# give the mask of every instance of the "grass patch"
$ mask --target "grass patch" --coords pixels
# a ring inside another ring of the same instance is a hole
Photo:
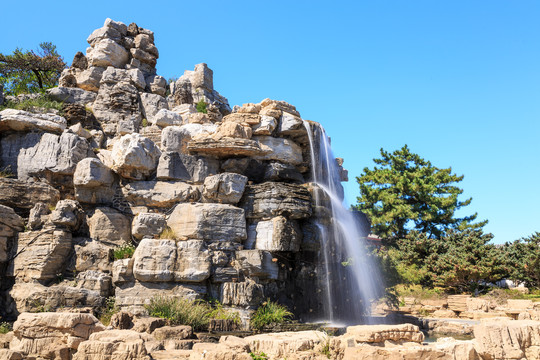
[[[159,238],[162,239],[177,240],[179,239],[174,230],[168,226],[160,233]]]
[[[526,294],[514,289],[495,288],[490,291],[486,294],[481,297],[493,301],[498,304],[502,305],[506,304],[506,301],[512,299],[519,299],[536,301],[540,301],[540,289],[533,290],[528,294]]]
[[[31,111],[37,108],[53,109],[59,111],[59,115],[63,115],[62,106],[63,108],[63,102],[59,102],[51,99],[46,95],[42,95],[34,99],[27,99],[19,102],[15,102],[7,101],[4,106],[0,106],[0,110],[3,110],[7,108],[17,109],[18,110]]]
[[[116,305],[115,301],[115,297],[112,297],[112,296],[107,298],[105,302],[105,306],[102,308],[99,320],[100,320],[103,325],[108,326],[110,323],[112,316],[120,310],[118,306]]]
[[[209,317],[208,315],[211,310],[211,306],[206,302],[198,300],[192,300],[181,298],[157,296],[150,299],[150,304],[145,305],[149,315],[166,319],[173,325],[190,325],[194,331],[199,331],[208,329]]]
[[[131,244],[126,243],[126,244],[120,246],[114,249],[114,259],[117,260],[131,258],[133,255],[136,247]]]
[[[11,178],[15,176],[11,170],[11,166],[9,165],[0,170],[0,178]]]
[[[268,355],[263,352],[256,353],[250,352],[249,354],[253,360],[268,360]]]
[[[240,316],[238,312],[224,309],[222,305],[216,301],[210,303],[200,300],[191,300],[183,298],[160,296],[159,295],[150,299],[150,303],[145,307],[150,316],[160,317],[168,320],[171,325],[190,325],[194,331],[204,331],[208,329],[210,319],[228,320],[232,320],[239,324]]]
[[[12,331],[12,325],[10,323],[6,322],[1,322],[0,325],[0,334],[6,334]]]
[[[432,288],[425,288],[420,285],[408,285],[400,284],[395,286],[396,295],[400,298],[407,297],[413,297],[417,299],[442,299],[448,297],[443,288],[438,287]]]
[[[279,324],[287,321],[292,319],[293,315],[286,307],[275,302],[268,300],[264,304],[258,308],[252,316],[250,323],[252,328],[259,330],[266,326],[273,324]]]

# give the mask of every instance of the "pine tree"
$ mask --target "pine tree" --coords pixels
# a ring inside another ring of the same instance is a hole
[[[14,95],[22,93],[30,93],[39,91],[56,86],[61,73],[66,64],[56,50],[56,46],[49,42],[44,42],[39,45],[37,52],[31,51],[24,51],[18,48],[10,55],[0,54],[0,84],[4,85],[4,89],[7,94]]]
[[[452,168],[439,169],[416,154],[411,152],[406,144],[404,147],[391,153],[381,149],[381,158],[373,161],[378,165],[371,169],[366,167],[361,175],[356,178],[361,190],[355,208],[367,214],[371,221],[373,232],[383,238],[390,245],[394,244],[397,239],[404,238],[410,230],[414,230],[425,233],[429,238],[441,238],[450,229],[464,230],[469,228],[478,229],[484,226],[487,222],[472,223],[477,218],[477,214],[461,218],[455,217],[455,212],[459,209],[470,204],[472,197],[461,202],[458,198],[464,191],[456,186],[465,177],[452,174]]]

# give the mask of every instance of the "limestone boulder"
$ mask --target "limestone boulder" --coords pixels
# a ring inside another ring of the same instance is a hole
[[[225,123],[229,122],[240,123],[245,123],[249,125],[256,125],[260,123],[261,122],[261,118],[258,114],[248,113],[244,113],[236,112],[238,113],[233,113],[228,115],[223,118],[223,122]]]
[[[218,128],[216,132],[212,136],[213,139],[218,141],[224,138],[231,138],[250,139],[252,136],[252,129],[248,125],[244,125],[233,122],[223,122]]]
[[[151,75],[146,77],[147,88],[148,87],[149,87],[151,92],[158,95],[165,97],[166,96],[166,92],[167,82],[165,78],[161,76],[153,75]]]
[[[16,109],[6,109],[1,111],[0,112],[0,131],[19,131],[23,132],[37,130],[55,133],[61,133],[68,126],[64,117],[52,114],[38,114]]]
[[[74,231],[78,230],[84,221],[84,211],[81,206],[77,201],[73,200],[62,200],[57,203],[55,208],[50,215],[49,219],[52,223],[58,227],[63,227],[69,230]]]
[[[303,122],[301,118],[292,114],[285,112],[283,112],[281,116],[279,124],[278,133],[283,136],[293,135],[293,136],[303,132],[304,133],[307,131],[304,127]]]
[[[422,343],[424,339],[424,336],[419,327],[411,324],[400,324],[398,325],[367,325],[349,326],[344,337],[353,338],[356,343],[384,343],[385,341]]]
[[[92,211],[87,213],[87,222],[89,229],[90,237],[95,240],[110,246],[120,246],[131,241],[131,219],[117,210],[107,207],[98,207]]]
[[[161,152],[151,140],[138,134],[129,134],[121,137],[118,141],[114,143],[112,150],[113,170],[123,177],[131,179],[140,180],[149,175],[156,169]]]
[[[90,270],[95,270],[105,272],[111,272],[113,260],[113,248],[98,241],[93,241],[90,239],[75,238],[74,240],[75,246],[74,245],[75,259],[75,270],[78,272],[82,272]]]
[[[282,181],[289,182],[304,183],[305,181],[304,177],[296,167],[290,164],[285,164],[278,162],[270,162],[266,167],[263,174],[262,179],[264,181]]]
[[[112,280],[115,285],[118,286],[122,284],[132,282],[134,281],[133,272],[133,258],[129,258],[125,259],[115,260],[112,267]]]
[[[11,246],[10,245],[13,241],[17,232],[24,231],[24,222],[22,218],[18,215],[15,212],[12,208],[2,205],[0,205],[0,262],[7,262],[9,255]]]
[[[72,239],[71,232],[53,228],[45,228],[40,231],[32,231],[19,233],[17,248],[18,255],[15,257],[13,267],[13,274],[20,282],[45,281],[50,281],[54,279],[58,273],[61,273],[66,266],[66,262],[70,253],[72,245]]]
[[[257,141],[263,153],[254,155],[254,158],[260,160],[274,160],[285,164],[298,165],[303,162],[302,148],[290,139],[267,136],[255,136],[251,139]]]
[[[96,93],[83,88],[63,87],[56,87],[48,90],[47,91],[48,96],[53,100],[70,104],[79,104],[83,105],[85,104],[92,103],[96,98]]]
[[[173,111],[165,109],[160,109],[150,120],[151,123],[158,126],[163,128],[169,126],[179,126],[183,124],[183,120],[181,115]]]
[[[139,98],[139,94],[136,86],[130,83],[122,82],[112,83],[101,83],[97,96],[93,105],[93,112],[96,118],[101,124],[104,132],[109,135],[113,135],[118,134],[122,135],[132,133],[139,130],[143,118]]]
[[[114,180],[113,172],[98,159],[96,158],[85,158],[77,163],[74,174],[73,182],[76,187],[90,187],[111,186]]]
[[[177,153],[179,152],[163,152],[160,157],[157,169],[157,178],[161,180],[176,180],[187,181],[197,183],[203,183],[207,177],[218,173],[220,164],[218,160],[201,156],[196,156]]]
[[[112,278],[110,275],[100,271],[94,270],[88,270],[77,274],[76,279],[76,287],[90,290],[97,291],[101,296],[106,297],[110,296],[112,292]]]
[[[117,68],[122,68],[129,62],[129,53],[119,44],[109,38],[104,38],[93,44],[95,45],[87,50],[86,56],[90,66],[105,67],[111,66]]]
[[[540,322],[529,320],[511,320],[500,318],[498,319],[492,319],[482,320],[480,324],[474,327],[474,341],[476,350],[482,359],[536,359],[540,358]]]
[[[146,236],[150,237],[154,237],[160,234],[164,230],[167,225],[165,217],[161,214],[155,213],[138,213],[134,218],[132,224],[132,235],[137,239],[141,239]]]
[[[75,76],[78,88],[82,89],[88,92],[92,92],[95,100],[96,93],[99,89],[100,83],[106,68],[93,66],[76,74]]]
[[[253,131],[253,135],[258,136],[262,135],[267,136],[271,136],[277,126],[277,121],[274,117],[265,115],[261,115],[260,123],[253,125],[252,126]]]
[[[200,186],[188,184],[183,182],[167,181],[137,181],[125,185],[122,189],[125,199],[131,204],[135,206],[164,207],[170,207],[178,203],[196,201],[200,198]]]
[[[205,137],[214,133],[218,126],[214,124],[186,124],[181,126],[169,126],[164,129],[161,136],[161,148],[163,151],[172,152],[187,153],[187,147],[189,142],[195,137]]]
[[[283,216],[278,216],[268,220],[260,221],[252,226],[248,234],[248,238],[246,242],[246,248],[271,251],[284,251],[299,252],[302,241],[302,231],[295,220],[290,220]]]
[[[152,123],[153,119],[155,118],[159,111],[164,110],[168,110],[168,105],[167,101],[164,97],[160,95],[141,92],[139,95],[141,100],[141,103],[143,111],[143,115],[147,120],[148,122]]]
[[[134,254],[133,272],[134,276],[138,281],[149,282],[169,282],[173,280],[177,254],[175,240],[165,240],[143,239],[139,244]]]
[[[146,85],[145,79],[143,73],[138,69],[132,69],[128,70],[115,68],[110,65],[102,74],[100,84],[113,84],[121,82],[134,85],[137,89],[145,89]]]
[[[29,183],[15,179],[7,178],[0,178],[0,203],[7,206],[11,207],[16,210],[21,209],[28,211],[37,203],[41,202],[47,205],[54,206],[60,199],[60,194],[58,190],[46,183],[38,182]]]
[[[258,306],[264,299],[264,289],[262,285],[255,283],[253,280],[247,279],[243,282],[226,282],[221,285],[221,291],[220,296],[222,305],[237,306],[247,308],[252,308]]]
[[[210,254],[206,247],[204,241],[200,240],[177,241],[177,259],[174,274],[174,280],[180,282],[200,282],[205,280],[210,276],[211,260]]]
[[[242,270],[247,271],[250,276],[278,280],[279,268],[277,262],[273,262],[273,257],[271,253],[267,251],[257,250],[242,250],[235,253],[236,258]]]
[[[205,179],[202,194],[204,202],[213,202],[231,204],[237,204],[241,198],[248,180],[246,176],[234,173],[220,173],[220,174],[209,176]]]
[[[261,112],[265,110],[266,109],[272,109],[277,110],[282,112],[286,112],[290,114],[295,116],[300,117],[299,113],[296,109],[296,107],[284,101],[273,100],[266,98],[268,99],[265,99],[260,103],[261,107]]]
[[[145,346],[145,341],[150,340],[150,335],[143,333],[139,333],[132,330],[107,330],[92,334],[87,341],[80,343],[77,353],[73,356],[73,360],[91,360],[98,359],[119,360],[123,359],[138,360],[150,360],[151,358],[148,353]]]
[[[87,340],[91,334],[99,332],[105,329],[94,316],[90,314],[74,313],[21,313],[14,325],[14,333],[15,337],[10,345],[10,350],[19,352],[27,357],[53,358],[60,359],[68,359],[71,353],[77,350],[81,342]]]
[[[269,219],[281,215],[285,215],[291,219],[300,219],[310,217],[312,213],[311,196],[308,190],[302,186],[298,185],[275,182],[268,182],[260,184],[252,185],[247,185],[242,199],[240,205],[246,212],[246,217],[254,219]]]
[[[244,339],[248,344],[251,351],[252,352],[257,354],[262,352],[274,358],[279,358],[288,357],[296,353],[310,350],[314,350],[317,345],[327,340],[328,336],[326,333],[319,331],[308,330],[310,331],[284,332],[268,334],[262,334],[249,336]]]
[[[223,138],[219,140],[215,140],[210,138],[195,140],[190,141],[187,145],[187,149],[190,153],[195,154],[209,155],[221,158],[225,158],[235,156],[251,156],[259,158],[264,158],[271,149],[269,148],[263,149],[259,142],[250,139],[230,138]]]
[[[244,210],[227,204],[193,203],[195,204],[180,204],[175,207],[168,220],[169,227],[179,236],[184,236],[193,239],[201,239],[211,241],[243,241],[246,237],[246,224],[244,214]]]

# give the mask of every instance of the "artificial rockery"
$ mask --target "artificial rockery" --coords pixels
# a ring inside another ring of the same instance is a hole
[[[170,84],[155,72],[158,55],[153,31],[107,19],[103,27],[96,30],[87,38],[90,48],[75,55],[72,65],[62,73],[58,87],[48,91],[50,98],[64,102],[62,116],[52,112],[6,109],[0,112],[0,167],[5,173],[0,179],[0,316],[12,321],[21,313],[81,308],[98,314],[108,299],[114,297],[116,306],[134,314],[144,313],[146,303],[156,295],[219,300],[225,307],[233,307],[243,313],[244,318],[268,298],[286,304],[301,320],[322,310],[317,265],[319,246],[316,216],[328,213],[313,206],[309,141],[302,119],[295,107],[285,102],[266,99],[259,103],[230,108],[227,99],[214,90],[212,70],[202,63]],[[114,252],[130,244],[136,247],[133,256],[115,259]]]

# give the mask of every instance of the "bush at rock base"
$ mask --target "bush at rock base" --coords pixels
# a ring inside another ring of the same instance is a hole
[[[135,247],[131,244],[124,244],[114,250],[114,259],[117,260],[131,258],[133,255],[135,251]]]
[[[293,315],[286,307],[275,302],[268,300],[264,304],[258,308],[252,316],[251,319],[250,324],[252,328],[260,330],[265,326],[273,324],[279,324],[291,319]]]

